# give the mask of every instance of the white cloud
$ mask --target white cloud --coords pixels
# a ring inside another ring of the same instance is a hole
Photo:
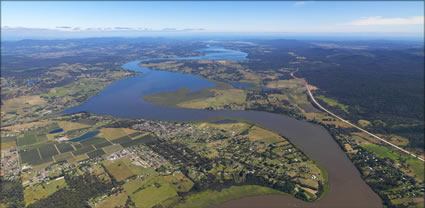
[[[380,16],[376,16],[374,17],[370,17],[364,18],[346,23],[342,25],[354,25],[358,26],[377,25],[407,25],[424,24],[424,16],[416,16],[405,18],[383,18]]]

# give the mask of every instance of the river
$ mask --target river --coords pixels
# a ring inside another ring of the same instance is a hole
[[[232,117],[247,120],[272,130],[282,135],[298,146],[326,169],[328,173],[330,187],[328,195],[316,202],[308,203],[289,196],[276,195],[248,197],[228,202],[217,207],[344,207],[383,207],[380,199],[361,178],[358,171],[326,130],[322,127],[305,121],[301,121],[287,116],[265,112],[245,111],[214,111],[163,107],[148,102],[142,99],[144,95],[169,91],[174,91],[180,88],[189,88],[192,92],[208,87],[215,86],[214,82],[192,75],[163,71],[156,71],[139,65],[142,61],[163,60],[234,60],[245,61],[248,54],[238,51],[215,47],[197,50],[206,54],[192,57],[147,59],[147,60],[130,62],[123,65],[124,69],[137,71],[143,73],[136,76],[114,82],[99,93],[80,105],[66,110],[64,113],[71,113],[84,111],[100,115],[110,115],[122,118],[141,118],[155,120],[161,120],[185,122],[210,119],[220,117]]]

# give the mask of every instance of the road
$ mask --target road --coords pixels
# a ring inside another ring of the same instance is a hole
[[[348,121],[338,116],[325,108],[318,103],[311,92],[311,91],[307,82],[305,79],[296,77],[292,71],[291,75],[293,78],[299,80],[303,82],[307,90],[308,95],[311,99],[314,104],[327,113],[343,122],[344,122],[357,129],[367,134],[372,137],[381,141],[391,146],[392,147],[397,149],[424,162],[425,162],[425,160],[417,155],[402,148],[394,144],[389,142],[382,138],[363,129],[356,125],[355,125]]]

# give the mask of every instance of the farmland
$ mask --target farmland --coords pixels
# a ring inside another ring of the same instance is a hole
[[[113,162],[107,161],[104,164],[106,168],[113,177],[118,181],[122,181],[127,178],[134,175],[133,171],[121,160]]]
[[[48,184],[43,184],[30,188],[25,189],[25,200],[26,204],[29,204],[33,202],[42,198],[45,198],[57,191],[57,190],[61,188],[66,187],[66,183],[64,179],[63,178],[59,180],[54,180]]]
[[[245,186],[233,186],[229,188],[218,191],[213,191],[209,190],[192,195],[183,203],[178,206],[182,208],[185,207],[189,208],[204,207],[208,207],[226,202],[227,201],[238,199],[243,197],[259,195],[282,194],[286,194],[269,188],[259,186],[251,185],[247,185]]]

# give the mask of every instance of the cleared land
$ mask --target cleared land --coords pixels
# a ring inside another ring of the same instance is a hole
[[[122,181],[127,178],[134,175],[133,171],[122,161],[124,159],[118,159],[120,160],[112,161],[105,161],[104,164],[107,169],[112,176],[118,181]]]
[[[98,134],[99,137],[103,137],[110,141],[117,138],[122,137],[136,132],[138,132],[132,129],[124,128],[103,128],[100,130],[100,134]]]
[[[279,191],[269,188],[260,186],[252,185],[247,185],[245,186],[233,186],[229,188],[224,189],[220,191],[215,191],[209,190],[191,195],[182,203],[177,206],[183,208],[189,208],[208,207],[220,204],[228,201],[250,196],[261,195],[278,194],[285,194]]]
[[[27,205],[39,199],[45,198],[46,197],[52,194],[61,188],[66,187],[66,183],[64,178],[63,178],[59,180],[54,180],[52,181],[48,184],[44,184],[38,185],[34,187],[30,187],[24,190],[24,194],[25,202]]]
[[[131,195],[131,199],[136,203],[136,207],[144,208],[148,208],[153,207],[156,205],[160,205],[168,201],[177,201],[178,197],[177,193],[171,185],[164,179],[160,177],[158,177],[148,181],[144,184],[143,189]]]
[[[349,113],[348,108],[350,107],[347,105],[342,104],[337,101],[333,99],[322,96],[317,96],[317,98],[321,100],[330,106],[336,106],[340,108],[342,110],[347,113]]]

